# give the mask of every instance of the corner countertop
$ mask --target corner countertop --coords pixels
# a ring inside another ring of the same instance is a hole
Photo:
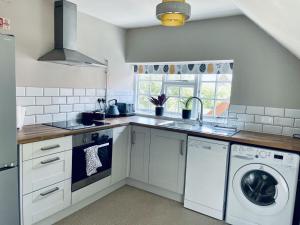
[[[150,118],[139,116],[135,116],[131,117],[127,117],[111,119],[105,119],[109,124],[104,126],[88,128],[79,130],[72,131],[43,125],[33,125],[25,126],[18,132],[17,136],[18,144],[23,144],[41,141],[51,139],[72,135],[90,132],[123,126],[131,125],[142,126],[151,128],[155,128],[165,130],[185,133],[189,135],[201,137],[209,138],[243,144],[248,144],[284,150],[294,152],[300,153],[300,140],[290,137],[275,135],[252,132],[245,131],[241,131],[236,134],[232,136],[224,136],[213,134],[204,133],[185,130],[170,128],[159,126],[159,124],[166,122],[169,120],[162,119]]]

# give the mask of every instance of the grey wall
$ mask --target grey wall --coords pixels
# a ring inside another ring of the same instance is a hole
[[[103,69],[95,68],[84,68],[72,67],[36,61],[36,59],[53,48],[54,40],[54,11],[53,0],[9,0],[7,1],[0,1],[0,15],[11,19],[11,29],[8,33],[16,35],[16,70],[17,86],[50,87],[94,88],[105,88],[105,79]],[[128,65],[125,62],[125,30],[87,15],[79,13],[78,18],[78,49],[82,52],[103,62],[106,57],[110,62],[110,77],[109,88],[113,89],[132,90],[133,78]]]
[[[214,60],[222,60],[233,59],[235,62],[231,104],[235,104],[295,108],[300,108],[300,61],[293,55],[257,26],[251,21],[244,16],[234,16],[225,18],[206,20],[198,22],[191,22],[180,28],[153,27],[147,28],[132,29],[127,31],[126,42],[126,62],[164,62]]]

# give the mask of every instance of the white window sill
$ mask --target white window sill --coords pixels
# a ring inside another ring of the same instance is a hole
[[[151,112],[139,111],[135,113],[137,114],[135,115],[140,116],[151,118],[167,120],[184,121],[188,123],[195,123],[196,119],[197,118],[187,119],[182,119],[181,116],[177,115],[170,114],[166,114],[163,116],[155,116],[155,112]],[[204,117],[203,120],[204,124],[211,125],[218,125],[220,124],[224,126],[225,125],[227,125],[228,118],[220,118],[208,117]]]

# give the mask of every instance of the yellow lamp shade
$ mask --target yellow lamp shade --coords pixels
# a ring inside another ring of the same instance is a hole
[[[184,0],[162,0],[162,3],[158,4],[156,8],[156,15],[159,20],[161,20],[162,25],[164,26],[175,27],[184,25],[186,21],[190,18],[191,12],[191,8],[189,4]]]
[[[171,13],[167,13],[167,14],[162,15],[161,19],[162,25],[167,26],[173,27],[180,26],[184,25],[185,23],[185,16],[182,14]]]

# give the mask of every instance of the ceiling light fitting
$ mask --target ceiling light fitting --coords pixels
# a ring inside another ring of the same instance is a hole
[[[190,18],[191,12],[191,8],[189,4],[184,0],[163,0],[163,2],[157,5],[156,11],[156,15],[157,17],[161,22],[163,26],[175,27],[184,25],[186,21]]]

